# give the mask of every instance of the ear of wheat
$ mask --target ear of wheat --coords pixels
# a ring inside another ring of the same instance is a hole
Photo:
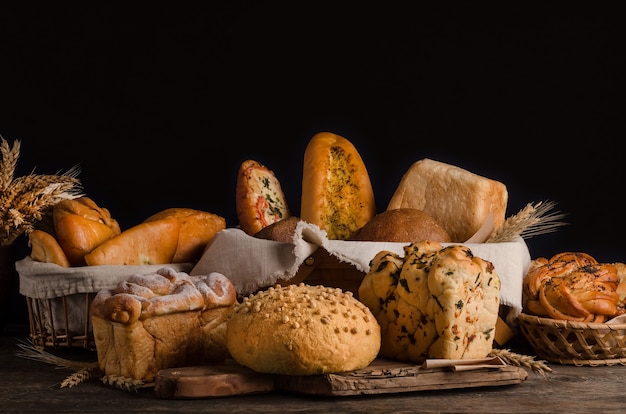
[[[518,237],[527,239],[537,235],[544,234],[556,231],[560,227],[567,224],[561,220],[566,216],[563,213],[551,211],[555,206],[555,202],[549,201],[544,202],[530,203],[516,214],[506,219],[502,226],[495,231],[485,243],[509,242]]]
[[[32,173],[23,177],[14,178],[15,170],[20,153],[21,142],[16,139],[11,147],[6,140],[0,136],[0,150],[1,154],[0,165],[0,247],[12,245],[22,234],[29,234],[51,209],[54,205],[63,200],[76,198],[82,195],[81,181],[77,178],[81,170],[75,166],[66,172],[52,175],[41,175]]]

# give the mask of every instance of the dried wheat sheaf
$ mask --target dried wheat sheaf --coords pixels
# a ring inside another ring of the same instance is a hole
[[[24,234],[29,234],[36,226],[51,210],[54,205],[63,200],[76,198],[82,196],[82,186],[77,176],[81,171],[76,165],[64,173],[46,175],[32,173],[21,177],[14,178],[15,171],[20,153],[21,141],[15,140],[12,146],[1,136],[0,149],[1,153],[0,166],[0,246],[11,246],[17,238]]]

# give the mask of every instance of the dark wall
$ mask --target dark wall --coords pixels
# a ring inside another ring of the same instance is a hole
[[[201,5],[116,8],[108,4],[67,8],[0,6],[0,134],[10,142],[18,138],[23,144],[17,173],[55,173],[79,164],[85,192],[114,215],[123,227],[134,225],[159,209],[176,206],[199,208],[225,216],[229,226],[237,225],[234,203],[235,175],[241,161],[251,157],[271,167],[282,182],[292,209],[299,212],[302,155],[312,134],[324,130],[339,133],[354,142],[370,171],[379,209],[383,210],[401,177],[413,162],[428,156],[504,182],[509,190],[509,216],[531,202],[553,200],[571,223],[554,234],[527,240],[533,256],[548,256],[564,250],[586,251],[602,261],[626,261],[621,187],[625,176],[618,147],[623,136],[623,116],[615,102],[623,101],[624,48],[620,38],[622,24],[615,10],[546,7],[487,11],[465,8],[431,11],[395,4],[388,5],[326,6],[321,3],[235,1],[224,6],[214,1]]]

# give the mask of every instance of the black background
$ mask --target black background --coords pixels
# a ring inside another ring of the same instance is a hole
[[[115,7],[108,4],[55,7],[0,6],[0,134],[10,142],[21,139],[22,149],[16,175],[58,173],[79,164],[85,193],[108,209],[125,229],[166,207],[193,207],[225,216],[229,227],[237,225],[234,198],[236,173],[241,161],[252,157],[270,167],[281,181],[293,212],[299,212],[302,159],[306,144],[317,131],[331,131],[345,136],[356,146],[369,169],[379,211],[383,210],[402,176],[413,162],[426,157],[454,164],[505,183],[509,191],[509,216],[531,202],[554,200],[569,224],[556,232],[527,240],[532,257],[547,256],[563,251],[586,251],[601,261],[626,261],[622,192],[625,174],[622,165],[624,50],[621,14],[608,8],[540,6],[503,9],[477,9],[468,6],[426,11],[409,2],[276,2],[231,1],[188,6]],[[27,253],[25,240],[17,241],[18,259]]]

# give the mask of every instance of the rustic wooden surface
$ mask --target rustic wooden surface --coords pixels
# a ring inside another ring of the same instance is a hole
[[[18,341],[25,341],[27,337],[0,335],[0,412],[125,412],[176,412],[180,413],[219,412],[394,412],[517,413],[595,412],[608,413],[626,412],[626,366],[580,367],[550,364],[553,372],[544,376],[529,371],[527,379],[518,384],[501,386],[434,390],[392,394],[323,397],[287,392],[262,393],[231,397],[165,400],[157,397],[153,388],[140,389],[135,392],[124,391],[104,384],[97,380],[89,380],[71,388],[60,388],[60,384],[72,371],[60,369],[52,365],[16,356]],[[73,360],[93,360],[94,354],[73,349],[58,354]]]
[[[253,393],[290,391],[294,393],[324,396],[348,396],[372,394],[386,394],[419,391],[475,387],[498,386],[517,384],[525,380],[528,375],[524,368],[503,364],[499,361],[495,364],[484,364],[482,368],[455,372],[449,367],[425,368],[419,365],[382,359],[376,359],[366,368],[345,373],[334,373],[322,375],[300,376],[262,374],[242,366],[231,360],[209,366],[183,367],[160,370],[155,381],[155,392],[158,397],[167,399],[211,397],[241,395]],[[472,365],[464,365],[466,369]]]

